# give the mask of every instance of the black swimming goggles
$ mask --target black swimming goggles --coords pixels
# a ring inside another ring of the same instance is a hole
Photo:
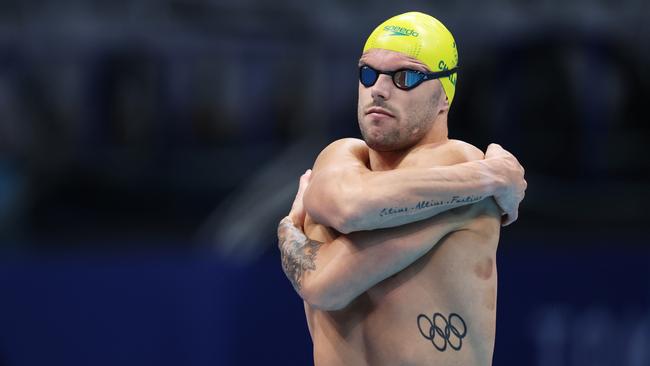
[[[394,71],[379,71],[367,65],[359,66],[359,79],[361,84],[365,87],[370,87],[375,84],[380,74],[385,74],[391,76],[393,82],[396,87],[403,90],[410,90],[416,87],[424,81],[445,77],[457,72],[458,66],[452,69],[429,73],[408,69],[402,69]]]

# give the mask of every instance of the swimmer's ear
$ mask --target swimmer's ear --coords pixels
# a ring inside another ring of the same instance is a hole
[[[439,99],[439,103],[438,103],[440,110],[439,109],[439,114],[446,112],[448,113],[450,106],[448,98],[444,92],[444,90],[441,94],[441,96]]]
[[[441,113],[449,110],[450,106],[449,100],[447,94],[444,89],[442,84],[439,79],[435,80],[437,81],[438,85],[437,85],[439,92],[436,102],[438,106],[440,109],[439,113]]]

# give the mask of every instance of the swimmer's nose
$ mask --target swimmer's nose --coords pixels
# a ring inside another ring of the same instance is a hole
[[[391,77],[388,75],[381,74],[378,78],[374,85],[371,88],[371,95],[374,101],[379,99],[386,100],[390,98],[391,89],[394,87]]]

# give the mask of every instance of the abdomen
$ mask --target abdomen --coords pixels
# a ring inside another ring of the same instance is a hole
[[[365,318],[363,331],[369,363],[374,365],[425,364],[448,365],[490,365],[493,351],[496,314],[497,275],[495,262],[499,228],[498,214],[479,218],[465,230],[452,233],[441,240],[431,251],[401,272],[377,285],[367,293],[375,309]]]

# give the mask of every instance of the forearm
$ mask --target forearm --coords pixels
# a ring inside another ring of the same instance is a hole
[[[339,175],[339,180],[335,186],[320,190],[319,194],[305,195],[305,206],[307,211],[318,222],[333,227],[341,232],[348,233],[358,231],[399,226],[429,218],[453,208],[477,202],[494,194],[503,187],[503,180],[491,170],[486,160],[478,160],[455,165],[430,168],[405,169],[377,172],[368,171],[361,174],[354,172]]]
[[[467,221],[469,208],[463,208],[445,213],[436,217],[395,228],[342,235],[330,242],[320,243],[309,239],[287,219],[281,222],[278,232],[283,269],[301,297],[312,306],[326,310],[336,310],[344,307],[361,294],[376,284],[402,270],[426,253],[448,233],[458,229]]]

